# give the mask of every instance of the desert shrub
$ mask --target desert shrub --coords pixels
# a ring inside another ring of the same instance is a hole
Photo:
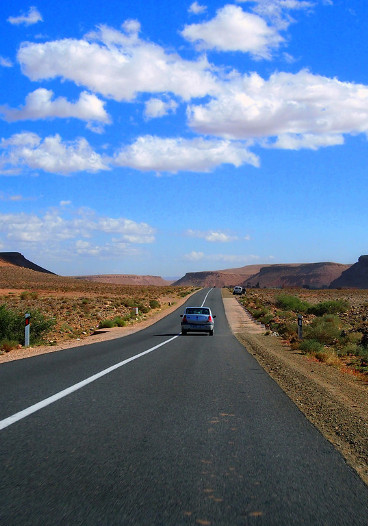
[[[15,341],[19,344],[24,344],[24,314],[18,313],[9,309],[3,304],[0,308],[0,341],[6,340]],[[30,343],[35,344],[41,342],[44,335],[51,330],[51,328],[55,325],[55,321],[51,318],[47,318],[37,310],[30,310],[29,312],[31,316]]]
[[[281,309],[286,311],[301,312],[306,312],[311,305],[307,302],[302,300],[296,296],[288,295],[283,294],[276,297],[276,306]]]
[[[108,328],[112,328],[114,327],[114,323],[112,319],[107,319],[105,320],[101,320],[99,323],[99,329]]]
[[[126,322],[123,317],[119,316],[117,316],[112,320],[115,327],[124,327],[126,324]]]
[[[311,339],[309,339],[301,342],[299,346],[299,349],[306,353],[314,354],[315,353],[320,352],[323,350],[323,346],[319,341]]]
[[[19,342],[12,340],[4,339],[0,341],[0,351],[3,352],[8,352],[17,347],[19,343]]]
[[[345,312],[349,309],[349,303],[345,300],[342,299],[334,301],[332,300],[318,303],[318,304],[310,306],[307,310],[308,314],[313,314],[317,316],[322,316],[326,314],[335,314]]]
[[[37,299],[38,299],[38,293],[34,291],[23,291],[20,295],[20,299],[24,300]]]
[[[274,317],[272,313],[270,312],[258,319],[265,325],[267,325],[272,321]]]
[[[358,352],[359,354],[359,346],[356,344],[351,342],[344,345],[340,348],[337,351],[338,356],[353,356],[357,355]]]
[[[338,341],[341,334],[341,323],[340,319],[336,316],[332,315],[324,315],[323,317],[319,317],[315,318],[311,324],[305,328],[305,337],[308,339],[315,340],[321,343],[326,345],[330,345]]]
[[[148,313],[150,309],[150,308],[143,304],[139,304],[138,306],[139,312],[143,313],[144,314]]]
[[[122,301],[123,306],[127,307],[128,308],[133,308],[137,306],[136,301],[134,299],[130,298],[124,298]]]
[[[160,302],[154,299],[152,300],[150,300],[149,305],[151,309],[153,309],[160,308],[161,306]]]

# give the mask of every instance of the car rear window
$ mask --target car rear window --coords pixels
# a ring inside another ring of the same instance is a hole
[[[209,309],[207,308],[187,308],[186,311],[187,314],[196,314],[209,315],[210,313]]]

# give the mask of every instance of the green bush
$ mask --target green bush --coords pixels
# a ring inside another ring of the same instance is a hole
[[[108,319],[100,321],[99,325],[99,329],[108,328],[112,328],[114,327],[114,323],[112,319]]]
[[[25,324],[24,314],[18,313],[7,308],[6,305],[0,305],[0,341],[8,340],[15,341],[19,344],[24,344]],[[55,323],[54,319],[48,319],[41,313],[37,310],[30,310],[29,312],[31,316],[30,323],[30,344],[32,345],[41,342],[45,334],[51,330]]]
[[[276,297],[276,306],[281,309],[286,311],[301,312],[306,312],[311,305],[307,302],[302,300],[296,296],[287,295],[283,294]]]
[[[151,309],[153,309],[160,308],[161,306],[160,302],[154,299],[152,300],[150,300],[149,305]]]
[[[315,305],[310,306],[307,310],[308,314],[313,314],[317,316],[322,316],[326,314],[335,314],[345,312],[349,309],[349,303],[345,300],[341,300],[321,302]]]
[[[113,323],[115,327],[124,327],[126,325],[126,321],[121,316],[117,316],[113,319]]]
[[[305,328],[305,337],[308,339],[315,340],[325,345],[330,345],[338,341],[341,334],[341,323],[340,319],[336,316],[332,315],[325,315],[322,317],[315,318],[311,324]]]
[[[300,350],[301,350],[306,353],[315,353],[323,351],[323,345],[319,342],[317,340],[309,339],[301,342],[299,346]]]

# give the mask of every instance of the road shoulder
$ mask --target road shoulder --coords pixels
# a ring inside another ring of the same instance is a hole
[[[226,316],[232,331],[237,338],[255,358],[266,371],[279,385],[310,421],[342,454],[350,466],[354,468],[368,486],[368,385],[348,374],[318,361],[313,361],[297,351],[293,351],[283,343],[281,339],[270,335],[266,336],[264,329],[254,322],[235,297],[231,297],[225,293],[223,298]]]

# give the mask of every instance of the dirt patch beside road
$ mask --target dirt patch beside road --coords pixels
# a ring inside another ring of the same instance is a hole
[[[293,351],[277,337],[265,334],[261,327],[250,319],[248,314],[238,302],[227,290],[223,288],[225,310],[230,325],[236,337],[257,360],[266,371],[279,385],[311,422],[342,454],[346,460],[357,472],[368,486],[368,385],[355,377],[318,361],[312,361],[298,351]]]

